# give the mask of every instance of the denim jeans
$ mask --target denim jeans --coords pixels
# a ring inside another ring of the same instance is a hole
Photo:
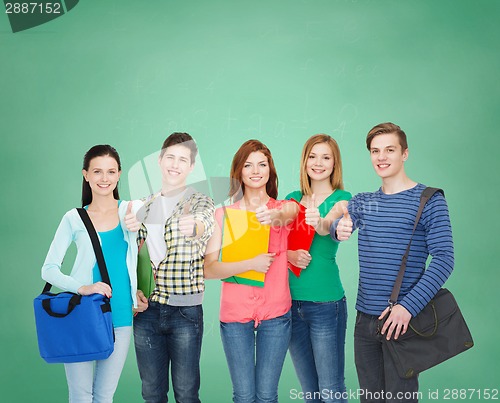
[[[222,342],[226,357],[233,386],[233,402],[238,403],[267,403],[278,402],[278,384],[289,343],[291,335],[291,316],[290,311],[280,317],[261,321],[255,329],[253,321],[245,323],[233,322],[229,323],[221,322],[220,325]]]
[[[338,301],[324,302],[316,302],[293,300],[292,305],[292,336],[289,349],[292,360],[304,394],[304,401],[308,403],[327,402],[347,402],[344,373],[345,359],[345,344],[347,317],[347,306],[345,297]]]
[[[134,317],[134,337],[138,368],[142,382],[142,396],[146,403],[163,403],[168,401],[169,379],[169,370],[171,370],[172,384],[176,402],[183,403],[199,403],[200,371],[199,363],[200,359],[203,330],[203,310],[201,305],[191,306],[172,306],[150,301],[148,309]]]
[[[64,364],[66,374],[69,392],[69,402],[74,403],[111,403],[128,353],[132,331],[132,326],[114,328],[115,336],[114,351],[108,358],[103,360]]]
[[[389,402],[394,403],[399,402],[404,403],[418,402],[417,396],[418,388],[418,376],[408,379],[400,378],[396,368],[385,344],[382,340],[384,336],[380,334],[378,317],[362,313],[358,311],[356,321],[354,336],[354,340],[355,362],[358,375],[360,390],[365,391],[365,395],[360,397],[361,402],[380,403]]]

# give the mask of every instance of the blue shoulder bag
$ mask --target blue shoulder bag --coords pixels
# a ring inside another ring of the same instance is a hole
[[[41,294],[34,301],[34,307],[38,344],[41,357],[48,363],[71,363],[106,359],[111,355],[114,349],[114,333],[109,299],[101,294],[95,294],[84,296],[69,292],[64,292],[56,294],[50,292],[52,285],[47,282]],[[90,236],[103,282],[111,285],[106,265],[98,237],[86,210],[79,207],[77,210]]]

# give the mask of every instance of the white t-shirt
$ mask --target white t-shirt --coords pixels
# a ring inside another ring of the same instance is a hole
[[[165,196],[161,195],[156,198],[151,205],[146,221],[144,223],[147,229],[147,236],[146,241],[150,258],[155,268],[159,266],[160,262],[164,260],[167,253],[165,239],[165,223],[172,214],[178,202],[185,196],[186,189],[178,194],[171,196]]]

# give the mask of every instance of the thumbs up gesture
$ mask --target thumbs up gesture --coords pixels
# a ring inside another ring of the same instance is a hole
[[[336,232],[337,234],[337,239],[341,241],[343,241],[347,240],[351,236],[353,229],[353,223],[348,211],[346,207],[344,205],[342,208],[343,212],[343,216],[338,223]]]
[[[178,223],[180,232],[185,236],[196,236],[196,222],[193,214],[190,213],[190,202],[184,203],[182,214],[179,219]]]
[[[131,200],[128,204],[125,217],[124,218],[124,222],[127,228],[130,232],[136,232],[140,229],[141,225],[141,222],[137,220],[136,214],[132,212],[132,202]]]
[[[309,205],[306,209],[305,214],[305,220],[306,224],[310,225],[314,228],[316,229],[319,224],[320,220],[320,214],[318,209],[316,206],[315,194],[312,194],[311,197]]]
[[[259,206],[256,210],[256,215],[259,222],[263,225],[271,225],[272,220],[271,217],[271,210],[269,210],[266,204],[266,196],[264,192],[260,190],[259,197]]]

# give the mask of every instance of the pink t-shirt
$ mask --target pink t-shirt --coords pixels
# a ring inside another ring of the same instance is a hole
[[[266,274],[264,287],[260,287],[224,282],[222,283],[221,296],[220,321],[225,322],[235,322],[246,323],[253,320],[256,326],[263,320],[272,319],[282,315],[289,311],[291,304],[291,296],[288,281],[287,248],[287,241],[289,230],[288,226],[270,228],[269,252],[276,252],[275,259]],[[278,201],[271,198],[266,205],[270,209],[280,209],[287,201]],[[220,228],[222,228],[223,209],[219,207],[216,211],[216,220]],[[227,208],[241,209],[239,201]]]

